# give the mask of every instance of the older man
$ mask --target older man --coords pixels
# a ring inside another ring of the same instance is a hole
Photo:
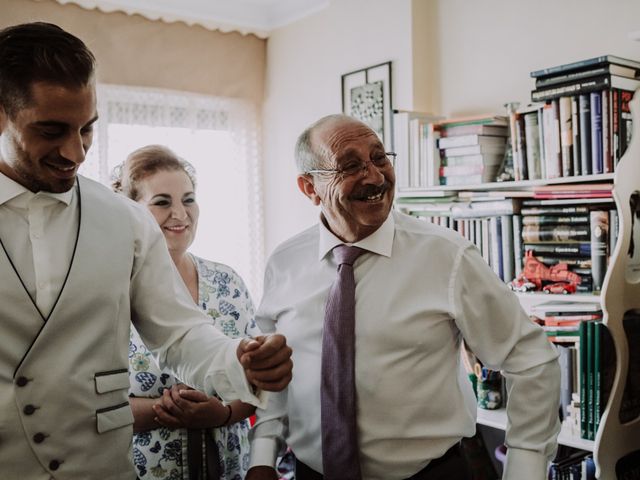
[[[256,404],[261,403],[255,387],[267,390],[284,389],[291,376],[291,353],[282,335],[234,342],[218,331],[194,305],[167,252],[165,241],[155,221],[140,206],[77,174],[92,141],[93,125],[97,118],[93,55],[79,39],[52,24],[32,23],[0,30],[0,379],[0,479],[135,479],[131,461],[132,415],[127,398],[128,387],[127,358],[130,321],[134,323],[148,347],[185,382],[206,392],[216,391],[227,400],[237,398]]]
[[[467,467],[458,442],[474,434],[476,406],[472,389],[460,365],[460,347],[463,339],[489,368],[503,370],[509,382],[508,424],[506,439],[509,450],[504,478],[539,480],[546,477],[546,463],[555,451],[558,430],[559,367],[556,354],[541,329],[530,321],[511,292],[492,272],[475,247],[455,232],[393,211],[394,186],[393,153],[387,153],[377,135],[362,122],[337,114],[318,121],[300,135],[296,148],[299,189],[321,210],[319,223],[280,245],[271,256],[266,269],[264,296],[256,318],[263,331],[285,333],[294,351],[296,373],[287,391],[274,395],[266,409],[259,409],[252,441],[252,467],[246,479],[274,479],[273,463],[282,445],[289,444],[297,458],[297,479],[380,479],[469,479]]]

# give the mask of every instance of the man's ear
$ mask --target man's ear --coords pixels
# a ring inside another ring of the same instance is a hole
[[[313,177],[307,174],[302,174],[297,176],[297,181],[300,191],[312,201],[315,206],[320,205],[321,200],[316,191],[315,186],[313,181]]]

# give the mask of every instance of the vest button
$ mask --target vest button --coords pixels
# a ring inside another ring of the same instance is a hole
[[[22,376],[21,376],[16,379],[16,385],[20,387],[22,387],[26,386],[29,381],[26,377]]]
[[[43,442],[45,440],[46,436],[46,435],[40,432],[37,432],[33,437],[33,441],[38,444]]]
[[[50,470],[54,470],[53,471],[57,470],[60,466],[61,462],[57,460],[52,460],[51,462],[50,460],[49,466]]]
[[[31,415],[36,411],[36,407],[30,404],[24,407],[23,411],[25,415]]]

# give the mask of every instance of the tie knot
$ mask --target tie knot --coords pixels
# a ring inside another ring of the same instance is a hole
[[[334,255],[336,259],[338,265],[347,264],[352,266],[356,259],[366,251],[361,248],[354,246],[348,246],[343,244],[337,246],[333,249]]]

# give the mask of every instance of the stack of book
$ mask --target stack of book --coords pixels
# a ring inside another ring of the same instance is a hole
[[[495,181],[497,175],[504,158],[508,131],[508,118],[503,116],[484,115],[476,117],[452,119],[434,124],[433,129],[436,138],[441,160],[438,175],[440,185],[473,185]]]
[[[396,185],[399,191],[407,191],[418,190],[438,185],[438,176],[439,160],[437,156],[436,141],[433,130],[433,123],[442,118],[426,113],[398,110],[394,110],[393,117],[393,145],[391,146],[398,156],[396,171]]]
[[[581,438],[593,441],[611,389],[615,367],[615,355],[610,334],[602,322],[603,313],[599,304],[582,302],[548,302],[533,307],[532,312],[544,329],[548,339],[556,345],[560,354],[559,361],[561,372],[561,419],[565,425],[571,425],[578,431]]]
[[[610,173],[614,171],[630,140],[632,120],[629,105],[634,93],[640,86],[640,62],[611,55],[605,55],[531,72],[531,77],[535,78],[535,88],[531,93],[532,104],[520,109],[516,117],[514,148],[514,168],[519,165],[526,169],[528,179],[551,178]]]
[[[576,287],[577,292],[590,293],[601,289],[605,275],[608,259],[617,239],[617,228],[611,230],[608,225],[617,223],[617,213],[609,193],[609,197],[579,198],[574,196],[563,197],[560,189],[553,195],[548,195],[549,190],[543,186],[541,194],[535,194],[536,198],[523,200],[520,217],[514,220],[521,223],[523,251],[532,253],[539,261],[549,267],[562,263],[566,264],[570,272],[580,275],[581,281]]]
[[[396,204],[401,211],[427,221],[450,228],[458,232],[477,247],[484,258],[499,278],[506,282],[510,281],[519,273],[515,252],[520,250],[520,231],[514,229],[514,217],[518,215],[520,207],[520,200],[513,198],[499,198],[487,197],[482,200],[472,201],[464,201],[457,197],[425,198],[410,198],[404,197],[396,200]]]

